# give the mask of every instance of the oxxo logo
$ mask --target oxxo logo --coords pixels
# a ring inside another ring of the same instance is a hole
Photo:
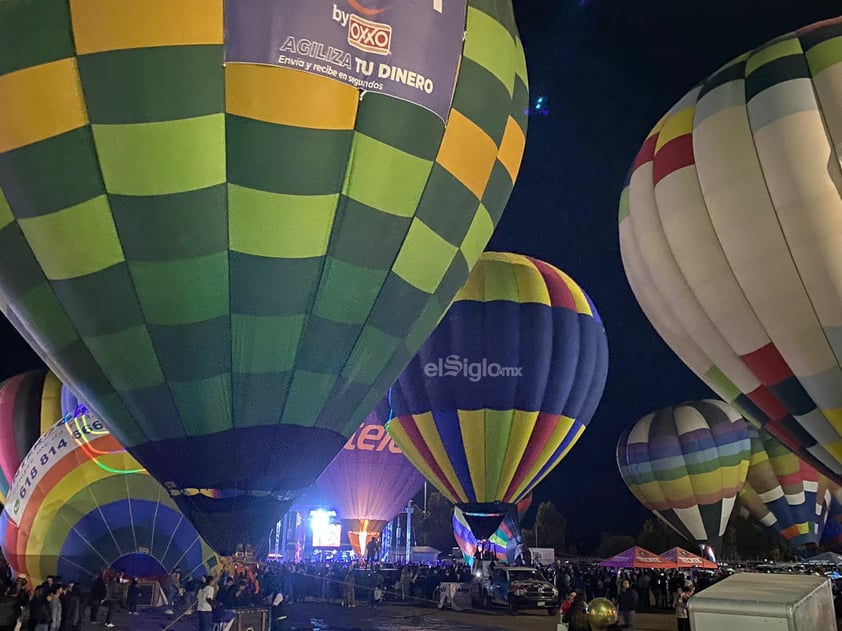
[[[439,358],[437,362],[430,362],[424,365],[424,374],[429,378],[446,376],[450,377],[463,376],[473,382],[477,382],[484,378],[511,377],[522,377],[522,367],[504,366],[496,362],[489,362],[484,358],[480,361],[473,362],[456,355],[450,355],[443,359]]]
[[[343,26],[347,26],[347,40],[350,45],[362,51],[382,55],[390,55],[391,49],[392,27],[387,24],[366,20],[354,14],[342,10],[334,3],[332,14],[332,19]]]
[[[399,454],[403,453],[388,434],[385,427],[381,425],[361,425],[357,432],[346,442],[344,449],[351,450],[355,450],[374,451],[381,452],[387,449],[390,453]]]

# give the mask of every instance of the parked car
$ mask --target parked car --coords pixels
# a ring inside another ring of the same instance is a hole
[[[559,592],[537,569],[530,567],[504,567],[495,569],[488,587],[483,594],[483,603],[487,609],[495,605],[504,605],[509,607],[510,612],[514,613],[521,609],[546,609],[549,615],[555,615],[559,607]]]

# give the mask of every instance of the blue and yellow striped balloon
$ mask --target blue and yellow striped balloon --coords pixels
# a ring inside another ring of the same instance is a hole
[[[448,499],[459,504],[516,503],[528,494],[565,456],[584,431],[601,397],[607,374],[608,351],[605,330],[591,300],[573,280],[553,266],[530,257],[507,253],[485,253],[443,320],[392,388],[393,419],[388,429],[409,459]]]

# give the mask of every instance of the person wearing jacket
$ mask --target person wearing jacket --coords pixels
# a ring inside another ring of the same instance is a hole
[[[29,605],[29,626],[34,631],[48,631],[51,619],[50,604],[51,594],[48,594],[47,586],[41,585],[35,591]]]
[[[128,589],[126,602],[127,602],[128,611],[129,615],[138,615],[137,606],[140,599],[140,590],[138,586],[138,582],[136,578],[132,578]]]
[[[61,598],[62,612],[62,616],[61,631],[80,631],[82,622],[82,600],[76,582],[72,581],[67,584],[64,594]]]
[[[694,587],[692,583],[688,583],[681,588],[675,603],[675,611],[677,622],[677,631],[690,631],[690,627],[689,614],[687,604],[694,591]]]
[[[99,573],[94,579],[91,586],[90,595],[90,622],[97,623],[98,612],[101,605],[107,596],[107,589],[103,573]]]
[[[631,588],[629,579],[623,579],[621,585],[621,589],[617,597],[617,602],[620,621],[623,626],[631,631],[636,631],[635,620],[635,613],[638,608],[639,602],[639,596],[637,591]]]
[[[16,624],[21,612],[18,598],[16,594],[13,594],[14,587],[7,587],[0,599],[0,631],[14,631]]]
[[[568,631],[590,631],[590,626],[588,620],[586,604],[582,595],[576,595],[568,611],[562,619],[562,621],[568,623]]]

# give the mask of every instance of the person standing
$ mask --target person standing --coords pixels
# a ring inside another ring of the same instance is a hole
[[[408,596],[412,596],[411,595],[412,572],[409,565],[404,565],[401,571],[399,582],[401,589],[401,599],[406,600]]]
[[[637,591],[631,588],[629,580],[624,578],[621,583],[620,591],[617,598],[619,617],[622,625],[631,631],[636,631],[635,620],[635,611],[637,610],[639,602],[639,596]]]
[[[40,585],[35,591],[29,604],[30,612],[30,616],[29,623],[34,631],[48,631],[51,618],[50,606],[51,594],[49,594],[46,586]]]
[[[17,596],[13,592],[13,587],[7,587],[4,593],[0,598],[0,631],[14,631],[16,624],[21,613],[21,608],[19,604]]]
[[[180,605],[184,594],[184,590],[182,586],[180,569],[176,567],[170,575],[167,588],[168,608],[165,613],[172,616],[178,608],[179,612],[182,609]]]
[[[202,576],[200,583],[200,587],[197,594],[197,604],[196,608],[198,620],[198,631],[211,631],[213,625],[212,620],[212,603],[214,596],[214,588],[210,583],[209,576]]]
[[[50,620],[49,631],[59,631],[61,627],[62,617],[62,608],[61,597],[64,592],[62,585],[54,584],[51,591],[51,597],[49,598]]]
[[[378,541],[376,536],[370,539],[366,547],[366,569],[370,568],[374,565],[378,558],[379,546]]]
[[[344,583],[345,593],[345,602],[348,607],[356,607],[355,597],[356,581],[354,564],[352,564],[347,572]]]
[[[82,620],[82,604],[80,595],[75,581],[70,581],[65,588],[65,593],[62,599],[62,631],[80,631]]]
[[[694,591],[694,587],[692,583],[687,583],[681,588],[675,604],[675,611],[677,622],[677,631],[691,631],[689,619],[689,614],[687,604]]]
[[[93,580],[90,591],[90,622],[96,624],[99,608],[106,599],[107,595],[107,589],[103,573],[99,573]]]
[[[137,578],[132,578],[129,585],[126,599],[129,615],[138,615],[137,607],[140,597],[140,590],[139,590]]]
[[[106,609],[105,627],[112,628],[115,626],[112,620],[113,614],[118,604],[118,599],[121,591],[120,584],[120,578],[113,574],[109,579],[106,585],[106,595],[103,603]]]

